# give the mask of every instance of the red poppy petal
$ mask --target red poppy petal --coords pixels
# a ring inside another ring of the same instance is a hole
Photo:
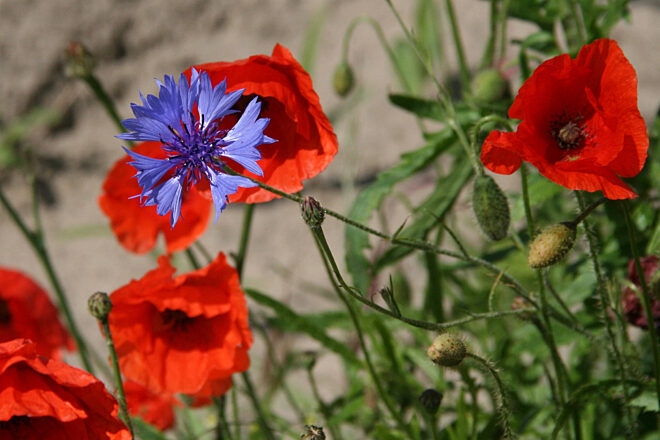
[[[488,169],[499,174],[511,174],[519,168],[522,160],[520,154],[522,149],[515,134],[513,133],[506,133],[498,131],[492,131],[485,140],[481,152],[481,160]]]
[[[99,204],[102,210],[110,219],[112,229],[121,245],[131,252],[142,254],[147,252],[155,247],[158,234],[163,233],[166,243],[167,252],[172,253],[187,248],[205,231],[211,212],[211,201],[200,193],[196,188],[190,188],[184,195],[181,211],[182,221],[178,222],[175,228],[171,228],[169,216],[161,216],[157,214],[155,206],[141,206],[139,198],[132,198],[142,192],[134,176],[137,170],[128,164],[132,159],[126,155],[111,168],[103,187],[103,193],[99,198]],[[167,157],[158,142],[144,142],[135,146],[133,151],[150,157],[159,158]]]
[[[605,197],[612,200],[621,199],[629,199],[636,198],[637,194],[624,182],[615,174],[607,168],[597,168],[592,166],[584,165],[580,166],[577,164],[569,162],[562,162],[552,166],[542,167],[538,169],[545,177],[560,185],[572,190],[582,190],[590,192],[602,191]]]
[[[273,144],[266,144],[260,147],[263,158],[258,162],[264,173],[263,177],[246,174],[288,193],[297,192],[303,188],[302,181],[318,174],[326,168],[338,151],[337,138],[329,121],[323,111],[309,75],[286,48],[276,44],[272,56],[260,55],[232,62],[211,63],[195,66],[199,70],[206,71],[214,85],[226,79],[229,90],[245,88],[245,95],[256,94],[264,98],[261,116],[271,120],[264,133],[278,141]],[[228,197],[231,202],[261,203],[279,196],[255,186],[255,188],[239,188],[238,192]],[[242,168],[237,166],[236,171],[243,172]],[[189,69],[184,74],[191,74]]]

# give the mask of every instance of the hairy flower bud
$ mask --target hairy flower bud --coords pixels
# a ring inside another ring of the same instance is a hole
[[[321,205],[317,200],[310,196],[304,198],[301,204],[301,211],[302,217],[306,224],[311,227],[318,227],[322,224],[324,219],[325,213]]]
[[[443,398],[443,394],[434,389],[430,388],[423,391],[419,397],[419,401],[422,407],[430,415],[435,415],[437,412],[441,404]]]
[[[456,336],[448,333],[442,333],[436,337],[427,351],[428,357],[436,364],[447,367],[452,367],[460,364],[467,354],[467,349],[463,341]]]
[[[299,437],[303,440],[325,440],[326,438],[322,427],[313,425],[304,425],[305,432]]]
[[[112,303],[109,297],[106,293],[102,292],[97,292],[92,294],[88,300],[88,306],[90,314],[100,321],[104,321],[108,319],[107,318],[112,308]]]
[[[65,68],[67,76],[77,78],[85,78],[91,75],[96,64],[96,60],[88,50],[79,42],[69,42],[65,51],[65,55],[67,63]]]
[[[550,266],[560,261],[571,250],[575,243],[577,229],[575,224],[570,222],[564,222],[548,227],[535,237],[529,248],[528,263],[530,267],[536,269]]]
[[[510,220],[510,215],[508,203],[504,193],[491,176],[483,174],[478,176],[474,181],[472,199],[473,209],[479,225],[482,230],[488,238],[495,241],[503,239],[507,236]]]
[[[504,77],[498,70],[490,68],[482,71],[477,74],[472,81],[471,86],[473,98],[478,103],[490,103],[504,98],[510,89],[508,83]]]
[[[341,97],[345,97],[353,89],[354,83],[354,76],[351,68],[349,64],[345,62],[340,63],[335,70],[333,77],[333,84],[335,92]]]

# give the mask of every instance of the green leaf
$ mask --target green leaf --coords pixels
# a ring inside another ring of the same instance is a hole
[[[287,321],[292,330],[302,332],[316,340],[328,349],[339,355],[347,362],[360,367],[363,363],[357,358],[355,354],[348,349],[346,344],[335,339],[327,335],[322,327],[315,322],[297,313],[281,302],[276,300],[253,289],[245,289],[245,293],[252,299],[263,306],[267,307],[274,311],[280,319]]]
[[[473,169],[468,160],[464,159],[459,163],[454,165],[450,174],[441,180],[433,192],[415,211],[420,216],[399,234],[400,239],[423,239],[431,229],[437,226],[446,213],[450,210],[459,194],[473,174]],[[385,267],[392,264],[408,255],[414,250],[410,247],[394,246],[383,253],[374,265],[376,274]]]
[[[153,426],[149,424],[142,419],[137,417],[131,417],[131,421],[136,437],[143,440],[166,440],[167,438],[163,433]]]
[[[530,206],[540,206],[547,200],[564,190],[562,186],[558,185],[544,177],[532,174],[530,178],[531,183],[529,187]],[[517,198],[512,208],[511,215],[511,222],[514,223],[525,217],[523,200],[522,196]]]
[[[431,138],[425,146],[417,150],[402,155],[401,160],[397,165],[379,174],[375,182],[358,194],[349,213],[349,218],[363,224],[368,222],[375,210],[379,208],[385,197],[391,193],[394,185],[406,179],[431,164],[433,160],[450,147],[455,141],[455,135],[451,129],[446,128]],[[370,263],[363,252],[370,247],[367,233],[348,224],[345,231],[346,245],[346,261],[348,269],[352,276],[354,285],[360,290],[366,291],[370,280]]]
[[[388,97],[390,102],[395,105],[416,115],[421,118],[426,118],[441,121],[445,120],[445,113],[441,103],[438,101],[428,100],[404,94],[389,94]]]
[[[640,407],[647,411],[656,412],[660,411],[658,403],[658,399],[656,391],[651,389],[647,389],[641,393],[641,394],[630,401],[630,405]]]

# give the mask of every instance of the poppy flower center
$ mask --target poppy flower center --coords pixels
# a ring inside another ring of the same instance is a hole
[[[30,424],[30,418],[27,416],[20,415],[22,416],[12,416],[9,420],[5,421],[0,421],[0,431],[16,432],[22,428],[28,428]]]
[[[193,322],[194,318],[189,317],[186,313],[180,310],[167,309],[161,313],[161,317],[163,325],[166,329],[179,331],[184,330]]]
[[[588,135],[583,124],[580,123],[582,116],[569,117],[565,111],[557,117],[553,118],[550,123],[550,133],[557,143],[559,149],[564,150],[574,150],[583,146],[584,142]]]
[[[12,316],[10,311],[8,302],[2,299],[0,299],[0,325],[10,323]]]

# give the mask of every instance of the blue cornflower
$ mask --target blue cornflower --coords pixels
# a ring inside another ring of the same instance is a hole
[[[203,178],[208,179],[216,211],[216,220],[226,205],[228,195],[235,193],[239,187],[252,187],[257,185],[248,178],[228,174],[225,159],[231,159],[252,173],[263,177],[263,171],[256,162],[262,158],[257,146],[277,141],[262,133],[269,123],[269,118],[258,118],[262,104],[255,98],[251,100],[235,125],[230,130],[220,129],[222,118],[238,111],[231,109],[241,97],[244,89],[226,93],[226,80],[213,87],[207,72],[200,73],[193,67],[190,82],[182,73],[177,84],[173,76],[165,75],[163,83],[156,79],[159,89],[159,96],[139,94],[144,105],[130,104],[135,117],[121,122],[129,132],[116,135],[120,139],[134,141],[157,141],[168,155],[165,159],[151,158],[123,148],[135,160],[129,163],[138,170],[136,176],[143,193],[137,195],[144,206],[156,205],[158,215],[164,215],[171,211],[171,227],[175,225],[180,215],[183,192]]]

